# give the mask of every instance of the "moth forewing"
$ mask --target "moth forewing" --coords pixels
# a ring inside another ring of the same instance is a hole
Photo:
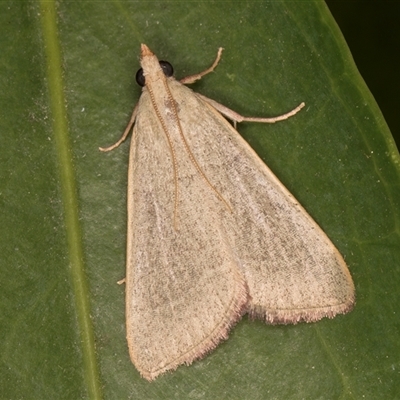
[[[270,323],[295,323],[301,321],[309,322],[318,320],[325,316],[331,317],[351,309],[354,299],[354,287],[347,267],[343,259],[326,235],[247,143],[213,107],[202,103],[204,96],[199,97],[188,89],[173,83],[174,90],[185,98],[185,107],[181,112],[181,119],[187,128],[187,137],[194,155],[204,167],[205,173],[231,205],[233,225],[229,216],[225,216],[223,221],[230,224],[224,228],[229,235],[232,250],[238,254],[241,270],[245,277],[249,290],[248,312],[253,316],[259,317]],[[192,117],[185,117],[192,109]],[[189,133],[201,131],[201,135]]]
[[[126,319],[128,343],[131,359],[144,378],[152,380],[165,371],[175,369],[181,364],[189,364],[217,346],[220,341],[227,338],[230,329],[245,312],[269,323],[286,323],[309,322],[349,311],[354,303],[354,285],[344,260],[325,234],[231,125],[221,116],[220,112],[235,121],[275,122],[289,118],[303,108],[304,102],[289,113],[273,118],[245,118],[217,103],[193,92],[172,77],[165,77],[156,57],[146,46],[142,44],[141,62],[145,84],[139,103],[132,116],[130,126],[134,124],[129,163],[126,295]],[[220,58],[221,48],[217,59],[208,70],[183,80],[189,83],[212,71]],[[126,132],[116,146],[127,136]]]
[[[216,204],[220,214],[229,213],[202,179],[182,144],[177,126],[168,122],[174,119],[171,109],[165,109],[164,104],[170,102],[170,96],[160,97],[164,86],[160,85],[156,98],[152,94],[154,87],[144,89],[139,104],[134,130],[135,140],[132,144],[130,152],[128,199],[128,230],[126,292],[127,338],[132,360],[143,376],[150,380],[165,371],[184,363],[188,364],[214,348],[219,341],[227,337],[229,329],[242,315],[247,303],[247,287],[236,261],[230,250],[228,240],[209,219],[216,214],[203,213]],[[174,223],[176,189],[173,171],[173,162],[176,162],[179,188],[178,206],[179,230]],[[209,310],[210,316],[205,319],[202,315]],[[179,101],[179,95],[173,94],[174,101]],[[220,282],[216,288],[215,281]]]

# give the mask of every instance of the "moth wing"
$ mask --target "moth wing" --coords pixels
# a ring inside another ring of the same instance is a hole
[[[323,231],[262,161],[247,143],[219,112],[198,96],[190,96],[191,90],[177,83],[178,90],[184,91],[185,105],[181,107],[179,116],[192,152],[203,169],[206,176],[232,207],[231,216],[223,217],[224,229],[248,286],[250,298],[248,310],[251,316],[260,318],[269,323],[296,323],[300,321],[310,322],[350,311],[354,303],[354,285],[348,269],[341,255]]]
[[[235,255],[231,251],[230,239],[226,235],[220,219],[215,217],[214,209],[222,210],[214,195],[204,183],[179,143],[175,143],[175,156],[178,161],[179,185],[177,213],[178,230],[174,228],[174,215],[175,189],[171,149],[152,107],[148,93],[142,92],[131,144],[128,183],[128,233],[126,287],[126,304],[127,338],[131,359],[143,377],[149,380],[166,371],[171,370],[184,363],[189,364],[217,346],[219,342],[227,337],[230,328],[241,316],[246,308],[248,297],[246,282]]]

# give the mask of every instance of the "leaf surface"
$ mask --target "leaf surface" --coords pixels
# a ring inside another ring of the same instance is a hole
[[[399,212],[399,155],[379,108],[359,74],[343,38],[324,3],[318,1],[280,2],[121,2],[60,2],[54,12],[52,2],[4,2],[0,6],[1,153],[0,218],[1,344],[0,385],[3,398],[207,399],[394,398],[399,389],[399,320],[396,315],[399,304],[400,267]],[[350,314],[312,324],[289,326],[270,326],[244,318],[232,331],[228,340],[202,360],[165,375],[150,384],[141,378],[129,359],[125,337],[124,314],[124,287],[116,284],[125,274],[127,160],[129,142],[108,154],[99,153],[98,147],[113,144],[119,137],[141,92],[134,79],[138,67],[140,43],[146,43],[159,57],[172,63],[178,78],[201,71],[211,64],[219,47],[224,47],[223,58],[216,71],[190,87],[246,116],[272,116],[284,113],[304,100],[306,108],[294,118],[271,126],[243,123],[237,129],[331,238],[347,261],[356,286],[357,304]],[[46,30],[46,18],[53,19],[55,30]]]

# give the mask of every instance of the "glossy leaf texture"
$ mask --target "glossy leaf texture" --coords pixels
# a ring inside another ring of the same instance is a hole
[[[400,391],[399,296],[400,277],[399,202],[399,155],[379,108],[357,70],[342,35],[324,3],[320,1],[106,2],[23,2],[3,1],[0,6],[0,81],[1,174],[0,189],[0,280],[1,284],[0,317],[0,385],[2,398],[113,399],[261,399],[340,398],[391,399]],[[124,275],[126,232],[126,190],[129,140],[111,153],[101,153],[97,147],[113,144],[119,137],[141,92],[134,79],[139,65],[140,42],[148,45],[159,58],[171,62],[178,78],[201,71],[212,63],[218,47],[224,47],[222,62],[213,73],[190,87],[246,116],[276,116],[305,101],[306,107],[294,119],[268,126],[248,123],[239,124],[238,130],[325,231],[346,259],[356,286],[357,304],[352,313],[316,323],[291,326],[270,326],[244,318],[232,331],[228,340],[202,360],[165,375],[151,383],[143,380],[129,360],[124,327],[124,287],[116,284]],[[53,20],[55,30],[45,28]]]

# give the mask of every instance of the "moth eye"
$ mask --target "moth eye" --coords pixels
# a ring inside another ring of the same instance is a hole
[[[136,81],[139,86],[145,86],[145,78],[143,74],[143,69],[141,68],[137,71],[136,76]]]
[[[165,61],[160,61],[159,63],[165,75],[165,76],[169,77],[173,75],[173,68],[171,64],[169,62]]]

